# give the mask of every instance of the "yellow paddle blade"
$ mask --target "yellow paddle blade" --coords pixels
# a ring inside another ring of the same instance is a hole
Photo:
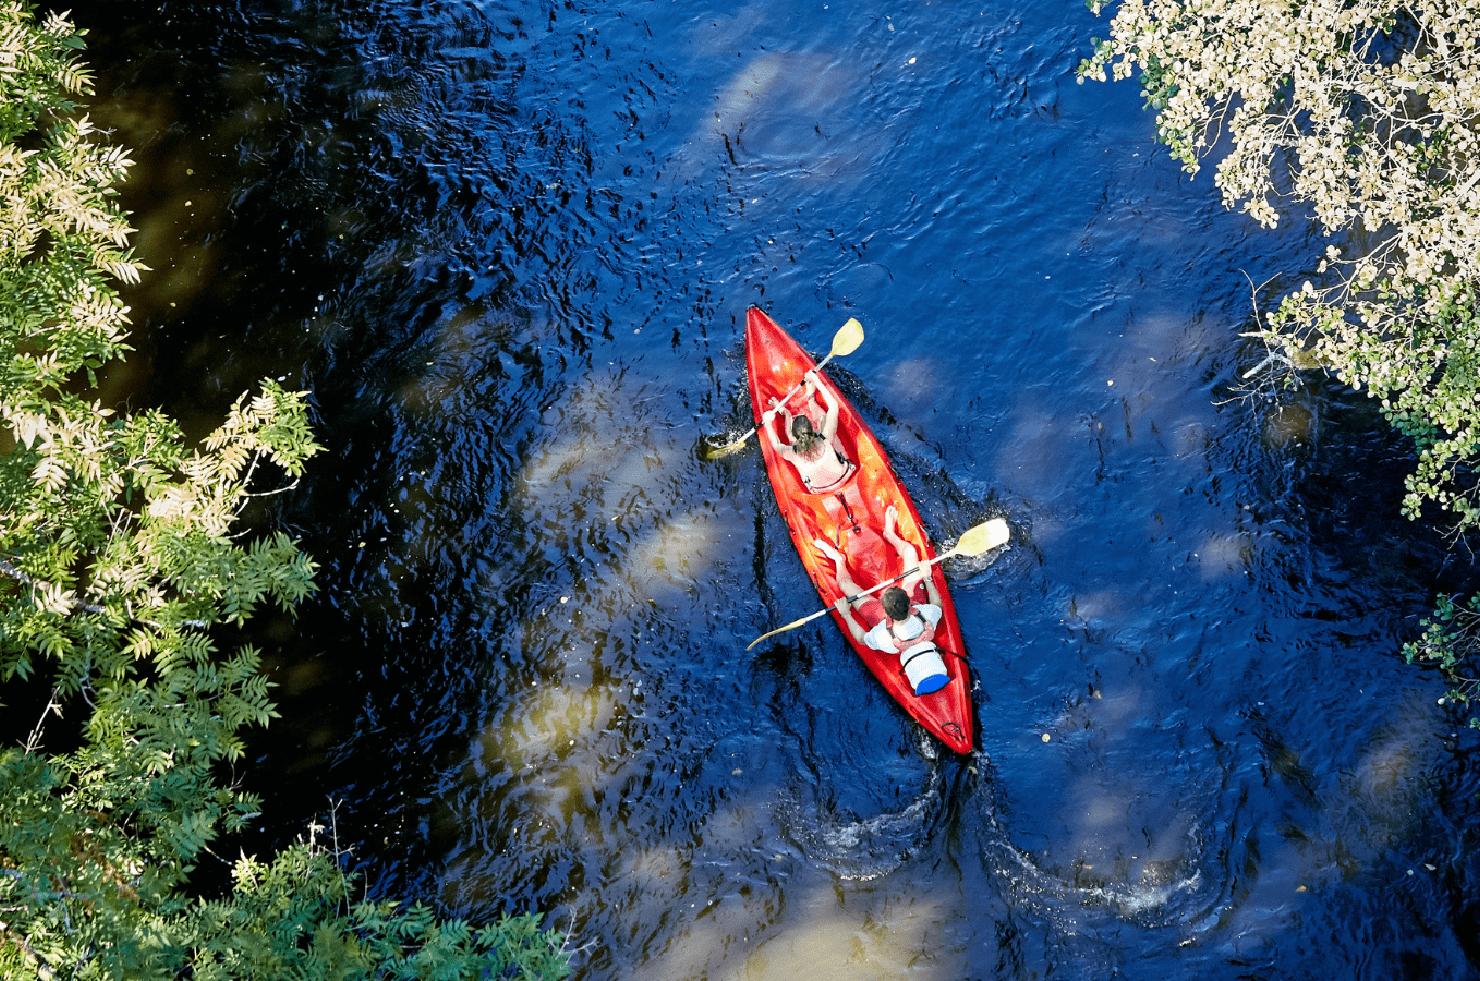
[[[706,461],[711,461],[732,455],[745,447],[750,437],[756,433],[757,429],[753,428],[740,438],[718,446],[710,444],[707,436],[700,452],[701,458]]]
[[[835,334],[829,356],[846,356],[856,350],[863,343],[864,335],[861,323],[855,318],[850,318]]]
[[[954,548],[949,551],[953,554],[975,556],[1006,543],[1010,536],[1009,528],[1004,519],[996,518],[973,527],[963,534]]]
[[[746,650],[752,649],[755,645],[768,638],[801,626],[831,611],[830,607],[793,621],[783,626],[774,629],[758,637],[747,646]]]

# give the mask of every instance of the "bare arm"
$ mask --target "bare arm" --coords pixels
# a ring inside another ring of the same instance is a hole
[[[830,441],[834,440],[837,430],[840,406],[838,400],[827,385],[818,384],[815,375],[809,375],[809,384],[820,397],[825,413],[820,432],[823,437]]]
[[[763,419],[761,428],[770,444],[782,457],[795,465],[797,460],[797,455],[790,445],[780,440],[774,430],[776,415],[784,416],[787,429],[789,430],[791,415],[786,410],[784,406],[776,406],[773,413],[767,414]]]
[[[779,415],[782,420],[782,432],[788,442],[791,437],[792,425],[794,417],[789,408],[790,400],[786,402],[775,405],[774,410],[775,415]]]
[[[940,597],[935,584],[933,568],[920,574],[923,581],[928,599],[930,603],[938,607],[942,606]]]
[[[834,609],[838,612],[855,641],[861,644],[865,642],[866,632],[854,617],[852,605],[847,596],[842,596],[834,605]]]

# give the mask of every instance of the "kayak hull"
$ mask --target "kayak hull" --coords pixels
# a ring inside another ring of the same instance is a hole
[[[803,565],[826,605],[833,605],[842,594],[833,562],[814,546],[815,539],[828,539],[844,557],[854,582],[863,590],[905,572],[894,549],[882,536],[887,508],[897,508],[897,534],[914,546],[922,561],[936,556],[910,495],[899,481],[880,444],[857,411],[822,371],[818,384],[828,388],[840,406],[836,440],[856,468],[841,486],[820,494],[808,491],[795,467],[781,457],[764,434],[757,434],[773,490]],[[946,685],[934,693],[916,696],[895,654],[879,652],[856,640],[835,610],[831,614],[866,667],[905,710],[950,749],[964,755],[972,750],[974,739],[970,674],[958,620],[940,564],[929,567],[943,612],[934,634],[949,676]],[[753,305],[747,312],[746,347],[750,393],[757,426],[763,425],[762,413],[803,381],[816,362],[764,312]],[[866,627],[884,616],[879,603],[872,601],[860,605]],[[820,405],[807,412],[820,424]],[[793,413],[801,408],[800,397],[791,401]],[[917,586],[914,599],[921,601],[925,593]]]

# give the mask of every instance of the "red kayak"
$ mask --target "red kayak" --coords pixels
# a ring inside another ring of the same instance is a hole
[[[837,484],[817,493],[806,487],[796,467],[784,459],[762,432],[758,437],[777,500],[803,564],[826,605],[833,605],[842,595],[835,566],[813,543],[824,538],[844,556],[849,575],[864,590],[904,572],[899,556],[883,535],[886,512],[892,504],[897,510],[897,535],[913,545],[922,562],[936,556],[911,499],[890,465],[881,446],[856,410],[821,371],[817,386],[826,386],[838,406],[836,441],[854,469]],[[930,567],[942,614],[934,635],[949,680],[936,692],[917,696],[895,653],[880,652],[856,640],[835,610],[832,615],[864,663],[891,695],[918,721],[956,753],[969,753],[974,745],[969,677],[959,625],[940,564]],[[753,306],[748,309],[746,339],[749,385],[757,427],[764,426],[763,413],[777,400],[799,386],[816,362],[762,310]],[[789,402],[789,411],[808,415],[820,432],[824,409],[815,395],[804,404],[799,391]],[[867,627],[885,618],[877,600],[856,607]],[[917,585],[912,600],[923,603],[925,591]]]

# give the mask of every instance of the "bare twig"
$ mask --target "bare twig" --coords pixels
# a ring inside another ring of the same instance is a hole
[[[1298,385],[1303,385],[1300,375],[1300,366],[1290,358],[1283,343],[1273,339],[1266,330],[1242,332],[1239,336],[1262,341],[1265,347],[1266,356],[1253,367],[1240,373],[1240,379],[1251,384],[1238,384],[1229,389],[1237,395],[1214,403],[1220,405],[1251,400],[1261,395],[1267,400],[1272,399],[1277,382],[1293,380]],[[1272,276],[1256,286],[1246,272],[1241,270],[1250,286],[1250,299],[1255,324],[1262,321],[1258,296],[1276,277]]]
[[[32,754],[39,748],[42,732],[47,715],[54,712],[57,716],[61,718],[61,706],[56,700],[60,690],[58,687],[54,687],[49,695],[47,704],[31,733],[28,737],[24,746],[24,751],[26,755]]]

